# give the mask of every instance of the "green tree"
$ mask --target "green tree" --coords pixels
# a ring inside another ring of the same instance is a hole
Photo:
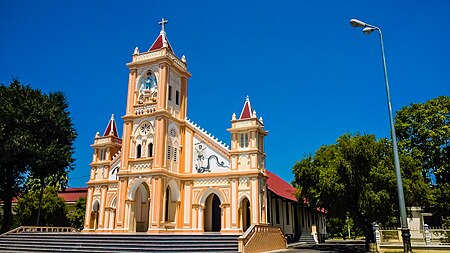
[[[450,217],[450,121],[450,97],[446,96],[441,96],[423,103],[412,104],[403,108],[397,112],[396,119],[396,124],[397,136],[399,140],[399,147],[410,154],[414,159],[418,161],[422,169],[422,173],[426,181],[432,185],[433,190],[431,207],[434,214],[446,218],[448,221]]]
[[[423,103],[412,104],[403,108],[397,112],[395,126],[400,147],[410,153],[413,157],[419,161],[423,171],[424,177],[430,181],[434,180],[438,186],[450,181],[450,97],[446,96],[441,96]]]
[[[47,187],[44,191],[42,204],[41,220],[43,225],[48,226],[68,226],[67,212],[67,208],[64,199],[63,199],[57,195],[57,190],[53,187]],[[19,198],[17,205],[14,209],[16,226],[25,226],[34,225],[38,214],[39,204],[39,199],[40,191],[31,191],[31,190]]]
[[[377,140],[374,135],[354,135],[344,134],[338,138],[337,143],[327,146],[322,146],[313,156],[309,155],[294,166],[293,171],[295,175],[294,184],[300,191],[301,197],[306,197],[311,206],[320,206],[326,209],[329,216],[345,221],[348,214],[357,227],[361,229],[366,239],[366,246],[373,241],[372,223],[377,222],[387,225],[395,223],[398,212],[398,203],[391,143],[386,139]],[[420,169],[411,157],[402,154],[400,157],[407,203],[423,203],[427,193],[427,187],[423,180],[416,180],[421,178]]]
[[[28,85],[22,85],[18,80],[13,80],[9,86],[0,85],[0,153],[3,157],[0,161],[0,197],[4,202],[4,217],[1,229],[2,232],[9,230],[11,223],[11,208],[12,198],[23,192],[27,177],[35,178],[39,181],[41,197],[46,186],[45,179],[51,178],[50,185],[66,185],[66,173],[73,168],[73,144],[76,137],[76,133],[70,118],[67,101],[64,95],[59,92],[44,94],[39,90],[33,89]]]
[[[83,229],[84,225],[86,209],[86,198],[79,198],[76,203],[75,206],[75,210],[68,215],[69,220],[73,228],[74,227],[79,229]]]

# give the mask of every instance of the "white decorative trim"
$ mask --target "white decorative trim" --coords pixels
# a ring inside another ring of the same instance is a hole
[[[210,140],[214,141],[215,143],[228,151],[230,151],[230,150],[229,146],[221,141],[220,141],[212,135],[206,131],[202,128],[201,128],[191,120],[186,117],[185,120],[190,126],[199,131],[205,135],[210,138]]]
[[[235,125],[237,127],[247,126],[251,126],[252,124],[252,122],[250,121],[239,121],[241,122],[236,122]]]
[[[250,181],[249,177],[240,177],[239,180],[239,184],[238,188],[249,188],[250,186]]]
[[[137,115],[149,114],[155,112],[156,110],[156,104],[144,104],[142,105],[135,105],[134,108],[134,114]]]
[[[171,59],[178,65],[182,68],[186,70],[187,68],[185,63],[184,63],[180,60],[176,56],[169,52],[168,55],[170,59]]]
[[[117,190],[118,188],[118,184],[112,184],[110,185],[109,185],[108,189],[111,190]]]
[[[196,179],[194,182],[194,187],[197,186],[218,186],[229,185],[230,181],[228,178],[206,178],[204,179]]]
[[[100,194],[100,187],[98,184],[96,187],[95,185],[94,195],[96,195]]]
[[[131,166],[131,170],[134,171],[147,171],[151,170],[152,166],[152,161],[146,161],[144,162],[134,162]]]
[[[132,57],[134,62],[143,60],[150,59],[156,57],[162,56],[162,51],[160,50],[157,51],[145,52],[141,54]]]

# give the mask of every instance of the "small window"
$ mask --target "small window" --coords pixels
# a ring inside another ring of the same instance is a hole
[[[171,158],[171,147],[172,146],[168,145],[167,155],[167,159],[170,160]]]
[[[148,157],[153,157],[153,143],[149,143],[148,148]]]
[[[104,161],[106,158],[106,149],[100,149],[99,152],[99,159],[100,161]]]
[[[136,148],[136,158],[141,158],[141,146],[139,143]]]
[[[249,145],[249,138],[248,133],[244,133],[240,134],[240,147],[243,148],[247,148]]]
[[[177,90],[175,95],[176,95],[175,99],[176,101],[176,105],[179,105],[179,91]]]
[[[278,199],[275,199],[275,210],[276,224],[280,224],[280,217],[279,206]]]
[[[171,101],[172,101],[172,86],[169,86],[168,93],[168,100]]]
[[[289,225],[290,223],[290,214],[289,203],[286,202],[286,224]]]
[[[173,160],[176,164],[177,160],[177,149],[175,146],[173,149]]]

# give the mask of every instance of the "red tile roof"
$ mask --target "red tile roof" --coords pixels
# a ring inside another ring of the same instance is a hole
[[[149,51],[157,50],[162,48],[164,40],[168,41],[167,42],[168,48],[173,54],[173,51],[169,42],[164,32],[159,35],[150,48]]]
[[[65,202],[75,202],[80,198],[86,198],[88,189],[86,188],[68,188],[64,190],[66,191],[59,191],[57,195],[65,200]]]
[[[87,196],[87,194],[88,188],[84,188],[80,187],[82,188],[67,188],[63,191],[59,191],[57,195],[65,200],[65,202],[75,202],[81,197],[86,198]],[[12,203],[17,203],[18,201],[18,199],[17,198],[13,198],[12,201]],[[1,200],[0,203],[3,203]]]
[[[109,121],[104,133],[103,136],[108,136],[112,134],[114,136],[118,138],[118,133],[116,124],[114,118],[114,114],[112,114],[110,121]]]
[[[267,170],[266,169],[266,173],[268,177],[267,180],[267,188],[274,193],[279,196],[293,201],[298,202],[298,201],[295,195],[296,190],[293,186],[282,179],[275,174]]]

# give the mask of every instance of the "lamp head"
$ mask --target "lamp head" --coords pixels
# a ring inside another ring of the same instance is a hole
[[[378,28],[370,27],[365,27],[364,29],[363,27],[363,31],[362,29],[363,33],[365,33],[367,35],[369,35]]]
[[[350,22],[351,26],[354,27],[365,27],[366,25],[367,24],[357,19],[351,19]]]

